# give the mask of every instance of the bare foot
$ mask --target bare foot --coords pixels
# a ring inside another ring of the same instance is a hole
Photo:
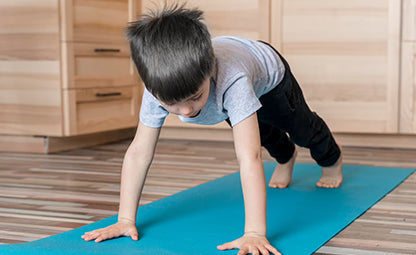
[[[331,166],[327,167],[322,167],[322,175],[320,179],[316,184],[316,186],[324,188],[337,188],[341,185],[343,180],[342,165],[342,150],[339,158],[335,164]]]
[[[297,154],[297,150],[295,149],[294,153],[289,161],[283,164],[278,163],[273,174],[269,183],[269,187],[274,188],[278,188],[283,189],[288,187],[291,182],[292,178],[293,169],[295,161]]]

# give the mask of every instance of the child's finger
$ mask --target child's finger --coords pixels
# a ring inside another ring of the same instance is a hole
[[[235,246],[235,242],[234,241],[232,242],[227,243],[217,246],[217,249],[222,250],[226,250],[238,248]]]
[[[130,232],[130,237],[135,241],[139,240],[138,239],[138,233],[136,229],[132,229]]]
[[[280,251],[279,253],[278,250],[271,245],[270,244],[266,244],[265,246],[269,251],[275,255],[281,255]]]
[[[88,239],[92,237],[97,231],[100,231],[98,230],[94,230],[96,231],[92,231],[84,233],[85,234],[81,237],[85,239],[85,238],[89,238]]]
[[[84,240],[89,241],[96,239],[98,237],[99,233],[98,231],[95,231],[88,233],[87,237],[86,235],[87,239]]]
[[[240,249],[237,255],[245,255],[249,253],[249,251],[244,249]]]
[[[96,238],[95,242],[97,242],[97,243],[105,240],[115,238],[120,236],[121,234],[119,230],[115,228],[109,228],[99,232],[99,234]]]
[[[260,253],[260,254],[265,255],[270,255],[269,251],[264,247],[262,246],[259,247]]]
[[[252,250],[251,254],[254,255],[259,255],[259,250],[256,248],[253,249],[255,250]]]
[[[92,232],[85,232],[87,233],[83,233],[85,234],[81,236],[81,237],[86,240],[90,237],[90,233]]]

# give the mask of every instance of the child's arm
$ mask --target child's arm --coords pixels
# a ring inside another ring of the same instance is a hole
[[[266,225],[266,185],[263,166],[261,158],[261,150],[260,137],[256,114],[254,114],[233,127],[233,133],[236,153],[240,168],[241,180],[245,206],[245,232],[244,236],[232,242],[218,246],[219,250],[236,249],[240,249],[239,255],[251,253],[256,254],[269,254],[269,252],[276,254],[280,254],[275,248],[271,246],[266,237],[267,228]]]
[[[117,223],[106,228],[96,230],[91,232],[86,233],[81,237],[87,241],[95,240],[97,242],[121,236],[129,236],[134,240],[138,240],[138,233],[135,225],[136,221],[136,216],[138,204],[147,173],[153,158],[154,152],[161,128],[149,128],[140,123],[134,139],[127,151],[124,157],[122,169],[121,183],[120,200],[119,214]]]

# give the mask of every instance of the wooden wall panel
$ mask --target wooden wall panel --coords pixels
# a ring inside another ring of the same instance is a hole
[[[274,22],[281,22],[280,28],[276,23],[272,26],[279,28],[272,32],[273,43],[283,54],[291,66],[293,72],[297,78],[312,109],[318,112],[335,132],[398,133],[399,60],[400,54],[400,19],[401,5],[400,0],[385,0],[381,1],[365,0],[344,1],[340,0],[281,0],[272,5],[272,14]]]
[[[403,8],[402,6],[403,13],[403,17],[402,21],[403,27],[403,32],[402,37],[404,41],[416,41],[416,0],[403,0]]]
[[[206,22],[213,37],[224,35],[232,35],[243,36],[254,39],[260,39],[265,41],[269,41],[269,19],[270,15],[269,10],[269,0],[226,0],[228,1],[212,0],[208,1],[204,0],[168,0],[167,3],[170,4],[176,2],[187,2],[187,7],[197,7],[204,12]],[[150,8],[152,9],[162,7],[165,1],[143,0],[141,10],[145,11]]]
[[[403,42],[402,47],[402,54],[401,77],[401,89],[400,128],[400,132],[407,134],[412,134],[416,133],[416,42]]]
[[[0,1],[0,8],[0,134],[9,134],[62,135],[62,133],[59,48],[59,27],[58,0],[46,0],[42,1],[28,0],[18,0],[16,1]]]

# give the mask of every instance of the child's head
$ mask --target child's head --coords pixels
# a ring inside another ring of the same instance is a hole
[[[195,9],[187,9],[183,6],[173,5],[175,6],[165,7],[160,11],[147,13],[142,16],[140,20],[131,23],[127,30],[127,36],[130,43],[132,57],[136,65],[138,71],[147,89],[157,98],[164,103],[173,104],[181,101],[193,96],[200,90],[202,85],[212,75],[214,64],[214,55],[211,43],[210,35],[206,26],[203,22],[202,11]]]

